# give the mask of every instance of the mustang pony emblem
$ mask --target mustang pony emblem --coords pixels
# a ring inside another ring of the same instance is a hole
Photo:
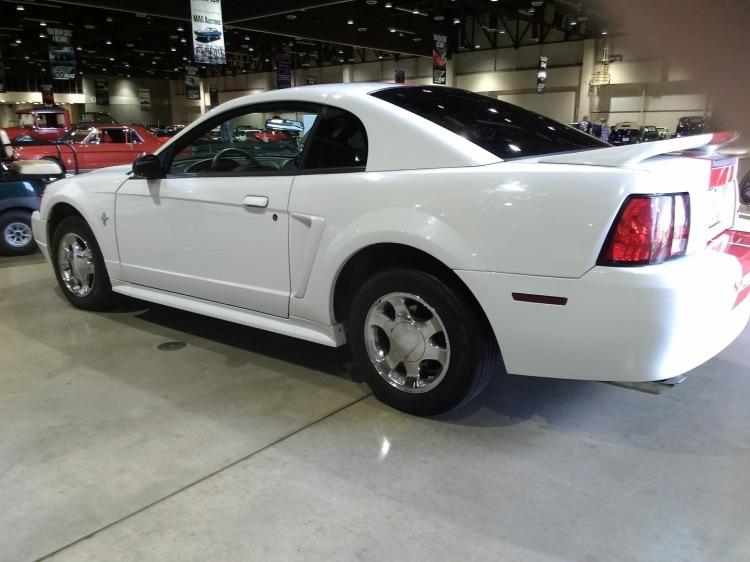
[[[109,219],[108,215],[104,212],[103,212],[100,217],[100,219],[104,227],[105,225],[105,228]]]

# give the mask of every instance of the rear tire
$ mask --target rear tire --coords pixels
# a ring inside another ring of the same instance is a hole
[[[469,401],[479,394],[494,373],[502,372],[499,350],[489,325],[475,304],[462,293],[431,274],[410,269],[394,269],[377,274],[364,283],[354,297],[349,316],[349,340],[356,367],[362,373],[377,398],[390,406],[413,415],[426,416],[441,414]]]
[[[0,253],[9,256],[17,256],[30,254],[37,250],[37,246],[34,240],[31,225],[31,211],[19,210],[11,210],[0,214]]]
[[[107,310],[116,304],[116,298],[112,290],[102,253],[91,229],[83,219],[77,216],[69,216],[61,221],[53,233],[50,248],[52,263],[58,283],[67,300],[77,308],[93,311]]]

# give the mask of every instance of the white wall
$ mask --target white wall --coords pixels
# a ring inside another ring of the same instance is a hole
[[[502,100],[546,116],[566,124],[574,121],[575,106],[577,91],[569,91],[567,92],[548,92],[542,95],[535,93],[498,95],[498,99]]]

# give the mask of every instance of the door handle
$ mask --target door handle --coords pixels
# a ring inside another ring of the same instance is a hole
[[[268,197],[264,196],[260,196],[248,195],[243,198],[242,204],[245,206],[261,208],[267,208],[269,203]]]

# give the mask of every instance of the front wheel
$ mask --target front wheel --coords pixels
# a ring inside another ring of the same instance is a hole
[[[53,267],[61,290],[69,302],[78,308],[96,311],[111,308],[115,303],[115,296],[112,290],[101,251],[91,229],[83,219],[77,216],[69,216],[61,221],[53,233],[51,247]]]
[[[365,376],[376,397],[390,406],[411,414],[423,416],[440,414],[472,399],[483,389],[492,374],[499,371],[500,361],[499,350],[489,327],[476,305],[462,293],[431,274],[413,270],[390,270],[374,276],[364,284],[354,298],[349,317],[349,339],[356,366]]]
[[[36,244],[34,240],[31,225],[31,211],[13,210],[0,214],[0,253],[10,256],[18,256],[33,253],[37,248]]]

